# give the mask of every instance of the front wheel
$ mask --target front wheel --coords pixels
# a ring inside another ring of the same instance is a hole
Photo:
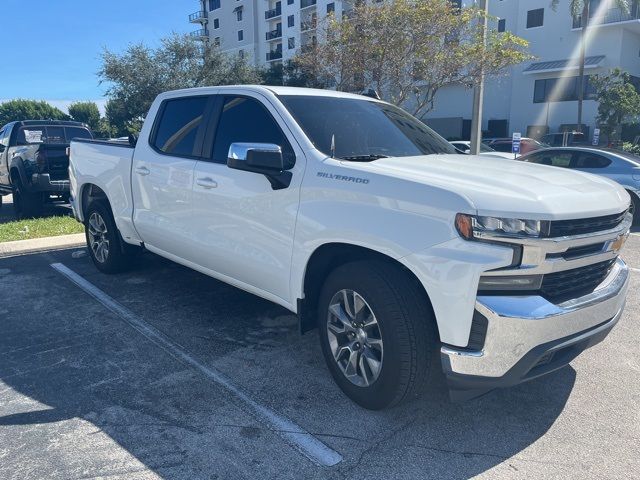
[[[85,234],[89,253],[93,262],[98,269],[105,273],[118,273],[125,270],[130,266],[131,256],[125,247],[115,224],[110,208],[103,201],[94,201],[89,206],[86,213],[85,224]]]
[[[344,265],[333,271],[327,279],[320,295],[318,319],[322,350],[329,369],[335,381],[348,397],[364,408],[377,410],[396,405],[420,392],[426,385],[430,373],[436,369],[437,345],[438,338],[432,311],[425,295],[412,280],[408,273],[393,265],[378,261],[360,261]]]
[[[640,200],[633,192],[629,192],[631,199],[630,212],[633,216],[633,225],[636,226],[640,225]]]

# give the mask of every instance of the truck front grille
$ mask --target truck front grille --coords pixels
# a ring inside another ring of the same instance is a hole
[[[560,303],[563,301],[579,297],[590,293],[607,277],[617,259],[613,259],[582,267],[564,271],[547,274],[544,275],[540,292],[542,296],[555,303]]]
[[[624,220],[627,210],[621,213],[606,216],[581,219],[552,221],[550,223],[549,237],[557,237],[577,235],[599,232],[615,228]]]

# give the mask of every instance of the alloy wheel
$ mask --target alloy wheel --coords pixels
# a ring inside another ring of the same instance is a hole
[[[108,232],[106,224],[100,213],[94,212],[89,216],[88,229],[88,234],[90,247],[97,261],[103,263],[108,259],[110,243],[107,237]]]
[[[332,298],[328,309],[327,332],[329,344],[335,361],[341,371],[348,380],[355,385],[362,387],[368,387],[378,379],[382,368],[383,356],[383,344],[380,327],[374,313],[362,296],[353,290],[344,289],[337,292]]]

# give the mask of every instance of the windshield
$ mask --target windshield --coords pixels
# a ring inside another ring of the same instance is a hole
[[[397,107],[384,103],[362,99],[316,96],[283,95],[279,97],[285,106],[296,120],[317,149],[329,156],[340,158],[356,158],[395,157],[436,154],[457,154],[456,149],[443,138],[417,119]]]
[[[26,126],[19,129],[17,136],[17,145],[42,144],[40,143],[53,144],[68,144],[74,138],[93,138],[91,133],[88,129],[80,127],[60,126]]]

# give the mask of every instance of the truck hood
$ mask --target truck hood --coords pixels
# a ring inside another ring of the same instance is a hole
[[[556,220],[608,215],[623,212],[629,205],[630,199],[626,191],[616,183],[603,177],[562,168],[483,156],[455,155],[429,155],[425,156],[384,158],[368,163],[358,164],[359,169],[446,189],[466,198],[478,214],[529,219]]]

